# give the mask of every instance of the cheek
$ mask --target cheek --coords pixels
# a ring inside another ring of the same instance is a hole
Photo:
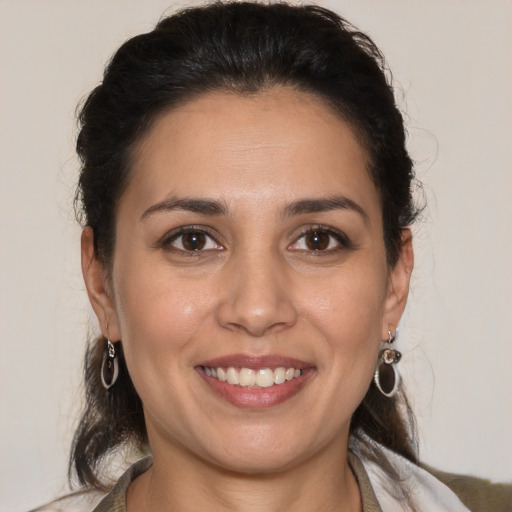
[[[211,294],[206,293],[204,283],[200,287],[198,282],[183,282],[178,279],[148,271],[146,272],[134,272],[130,278],[124,276],[116,290],[116,301],[126,363],[132,381],[143,402],[146,413],[159,418],[165,418],[164,422],[177,429],[181,428],[178,418],[187,415],[187,405],[179,397],[192,396],[193,390],[190,386],[190,376],[194,371],[192,362],[197,355],[197,348],[204,340],[205,325],[211,317]],[[166,404],[163,413],[161,404]]]
[[[330,371],[344,381],[345,385],[356,388],[363,386],[370,381],[374,371],[380,345],[380,338],[384,314],[386,273],[375,271],[375,267],[367,266],[365,272],[356,272],[352,268],[333,273],[330,279],[324,283],[323,291],[308,294],[303,300],[303,314],[321,335],[329,357],[324,360]]]
[[[386,280],[383,272],[376,272],[374,268],[368,267],[365,272],[359,272],[353,271],[349,268],[334,272],[325,281],[322,286],[309,287],[313,292],[305,295],[303,303],[311,316],[315,317],[324,328],[333,334],[337,332],[340,335],[344,333],[352,332],[355,338],[360,339],[371,333],[380,336],[380,325],[383,315],[385,300],[385,290]]]
[[[204,282],[177,279],[165,272],[149,271],[124,273],[116,290],[116,304],[124,350],[128,361],[134,361],[139,366],[144,363],[170,366],[187,363],[181,355],[187,350],[189,342],[194,340],[207,319],[211,316],[212,304],[212,294],[206,293],[209,288]],[[139,270],[145,267],[134,267]]]

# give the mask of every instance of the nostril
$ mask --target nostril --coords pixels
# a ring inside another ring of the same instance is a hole
[[[231,330],[243,331],[253,336],[263,336],[272,333],[279,332],[294,325],[297,319],[297,314],[292,302],[287,300],[275,301],[267,307],[261,307],[251,306],[246,299],[237,301],[220,303],[217,312],[217,316],[220,325]]]
[[[253,250],[240,251],[237,256],[225,270],[229,273],[224,281],[221,293],[218,298],[217,309],[217,319],[220,325],[230,330],[243,331],[253,336],[263,336],[269,333],[282,330],[295,324],[297,320],[297,314],[292,294],[289,293],[290,286],[287,280],[286,270],[281,267],[279,262],[260,250],[259,253],[253,246]]]

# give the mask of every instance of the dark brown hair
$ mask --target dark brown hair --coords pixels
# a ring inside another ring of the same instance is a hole
[[[401,251],[401,230],[413,222],[417,213],[411,195],[413,176],[412,164],[405,147],[405,135],[402,117],[396,106],[389,73],[382,55],[371,39],[335,13],[317,6],[292,6],[284,3],[270,4],[221,2],[185,10],[161,20],[151,32],[130,39],[117,51],[106,68],[102,83],[91,92],[82,107],[79,117],[80,129],[76,148],[82,164],[76,200],[77,213],[81,222],[93,229],[96,255],[107,269],[111,266],[115,242],[115,223],[116,207],[129,178],[131,154],[134,146],[150,128],[157,115],[196,96],[215,90],[226,90],[242,94],[255,93],[276,85],[285,85],[316,95],[352,125],[365,145],[370,157],[370,175],[381,196],[384,235],[388,265],[395,265]],[[100,382],[100,365],[106,341],[102,338],[91,343],[86,353],[85,372],[87,401],[73,444],[70,467],[82,485],[101,487],[101,464],[106,456],[126,445],[147,450],[147,438],[141,401],[134,388],[124,362],[121,342],[117,344],[121,374],[108,397]],[[365,442],[366,436],[411,460],[416,461],[412,414],[403,394],[393,398],[383,397],[372,382],[365,398],[352,417],[351,434]]]

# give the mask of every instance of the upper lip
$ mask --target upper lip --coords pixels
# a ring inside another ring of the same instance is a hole
[[[246,368],[255,370],[263,368],[267,368],[274,369],[280,367],[302,369],[310,368],[315,366],[310,363],[293,358],[277,354],[271,355],[258,356],[246,354],[234,354],[219,357],[202,362],[196,366],[213,367],[223,367]]]

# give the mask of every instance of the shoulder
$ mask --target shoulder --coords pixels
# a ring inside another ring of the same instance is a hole
[[[512,484],[494,483],[488,480],[471,476],[448,473],[437,470],[430,467],[425,467],[425,469],[454,492],[465,505],[473,512],[510,512],[512,509]]]
[[[415,464],[371,440],[365,440],[364,446],[359,442],[352,442],[351,452],[359,458],[381,510],[395,512],[411,508],[403,508],[404,501],[410,504],[414,510],[429,511],[458,512],[512,512],[512,484],[498,484],[476,477],[457,475],[439,471],[429,467]]]
[[[99,502],[103,499],[106,493],[96,490],[80,490],[64,496],[42,506],[32,510],[29,512],[89,512],[94,509]]]
[[[28,512],[125,512],[125,498],[128,487],[133,480],[148,469],[152,464],[152,460],[151,456],[146,456],[130,466],[108,492],[97,490],[79,490],[62,497],[47,504],[41,507],[34,509]]]

